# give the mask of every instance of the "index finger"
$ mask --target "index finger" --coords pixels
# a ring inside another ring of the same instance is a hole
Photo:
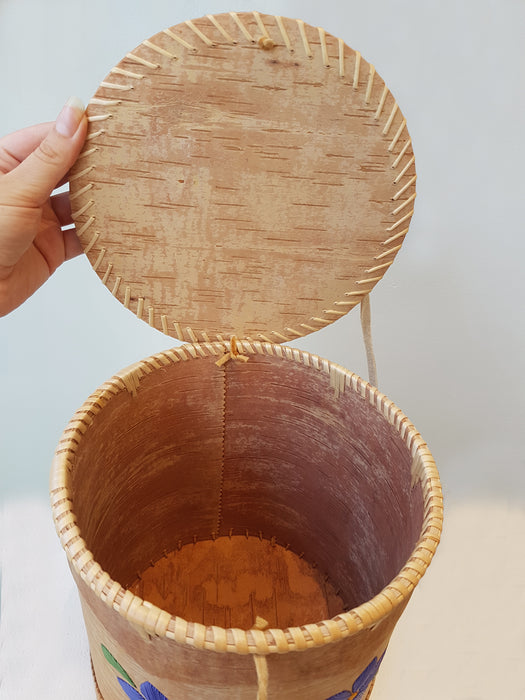
[[[0,138],[0,171],[4,173],[9,172],[23,161],[29,154],[33,152],[48,134],[53,125],[53,121],[39,124],[22,129]]]

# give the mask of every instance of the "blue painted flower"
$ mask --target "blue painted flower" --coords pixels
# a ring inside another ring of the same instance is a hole
[[[358,677],[353,684],[351,691],[345,690],[334,695],[326,700],[364,700],[366,692],[368,691],[370,684],[376,675],[384,656],[384,654],[378,659],[376,656]]]
[[[140,687],[140,692],[134,688],[129,683],[118,677],[118,682],[127,695],[130,700],[168,700],[164,694],[163,694],[149,682],[142,683]]]
[[[118,673],[117,679],[120,685],[130,700],[167,700],[169,699],[148,681],[141,684],[139,692],[135,683],[126,671],[107,648],[103,645],[100,645],[105,658]]]

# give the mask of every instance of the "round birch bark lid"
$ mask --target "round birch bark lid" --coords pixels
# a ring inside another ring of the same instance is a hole
[[[85,147],[71,173],[71,201],[76,229],[92,266],[113,295],[141,319],[178,340],[199,342],[235,337],[276,342],[289,341],[326,326],[347,313],[369,293],[391,265],[405,237],[413,211],[416,175],[411,140],[400,108],[373,65],[339,39],[301,21],[270,15],[231,12],[186,22],[160,32],[126,55],[102,82],[88,106],[89,132]]]

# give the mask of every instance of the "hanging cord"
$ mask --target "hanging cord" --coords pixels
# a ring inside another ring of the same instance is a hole
[[[368,369],[368,382],[377,388],[377,370],[373,347],[371,325],[370,296],[369,294],[362,298],[360,306],[360,312],[361,324],[366,353]]]
[[[269,678],[267,658],[266,655],[262,655],[254,654],[253,656],[257,674],[258,686],[257,700],[267,700],[268,694],[268,690]],[[268,628],[269,624],[264,618],[257,616],[253,629],[263,630]]]

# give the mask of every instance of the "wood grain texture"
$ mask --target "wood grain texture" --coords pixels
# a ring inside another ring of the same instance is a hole
[[[282,342],[315,331],[347,313],[380,280],[392,262],[409,227],[415,193],[415,173],[412,147],[404,118],[394,98],[370,64],[334,36],[298,21],[253,13],[231,13],[180,24],[147,40],[125,57],[102,82],[88,108],[89,138],[72,174],[71,189],[76,226],[91,263],[112,293],[132,312],[166,334],[193,342],[232,336]]]

